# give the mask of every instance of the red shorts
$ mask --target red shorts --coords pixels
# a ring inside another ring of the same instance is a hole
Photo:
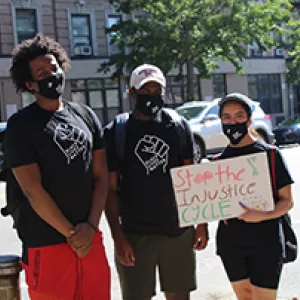
[[[28,265],[22,264],[25,270],[26,278],[30,296],[32,300],[93,300],[110,300],[110,272],[102,240],[102,235],[99,231],[93,238],[93,245],[91,250],[84,258],[78,258],[76,254],[67,243],[55,245],[32,248],[28,248]]]

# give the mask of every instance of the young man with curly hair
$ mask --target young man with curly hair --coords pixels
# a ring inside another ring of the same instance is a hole
[[[8,121],[5,145],[7,163],[13,175],[15,187],[20,189],[18,201],[20,206],[17,227],[18,233],[23,245],[22,263],[25,270],[30,297],[34,300],[82,299],[87,300],[97,299],[106,300],[110,299],[110,273],[102,241],[102,236],[98,226],[107,195],[107,186],[108,178],[101,125],[93,111],[86,106],[82,107],[91,120],[90,125],[76,109],[62,98],[65,79],[65,72],[69,66],[68,56],[61,46],[52,39],[38,35],[34,38],[23,42],[13,52],[11,76],[18,92],[31,92],[35,97],[36,101],[12,116]]]

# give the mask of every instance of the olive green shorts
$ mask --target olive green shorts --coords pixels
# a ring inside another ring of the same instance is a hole
[[[133,247],[136,259],[134,267],[127,267],[123,265],[116,259],[116,265],[120,280],[123,297],[123,300],[144,300],[155,295],[156,287],[156,271],[158,268],[161,290],[168,293],[175,293],[188,292],[196,289],[195,274],[195,254],[193,248],[194,232],[194,228],[188,228],[182,235],[174,237],[153,235],[126,234],[128,240]]]

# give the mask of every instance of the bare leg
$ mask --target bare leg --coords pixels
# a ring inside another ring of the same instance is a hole
[[[259,287],[255,286],[252,285],[253,300],[276,300],[277,292],[277,290],[264,288]]]
[[[253,300],[252,297],[252,286],[249,279],[244,279],[246,280],[235,281],[237,282],[231,282],[231,284],[238,299],[239,300]]]

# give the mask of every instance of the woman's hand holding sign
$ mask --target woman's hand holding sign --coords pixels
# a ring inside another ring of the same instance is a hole
[[[241,202],[239,202],[239,205],[243,208],[244,212],[243,214],[237,217],[239,219],[249,223],[256,223],[261,222],[267,219],[267,215],[266,212],[262,211],[254,210],[255,209],[250,209]]]

